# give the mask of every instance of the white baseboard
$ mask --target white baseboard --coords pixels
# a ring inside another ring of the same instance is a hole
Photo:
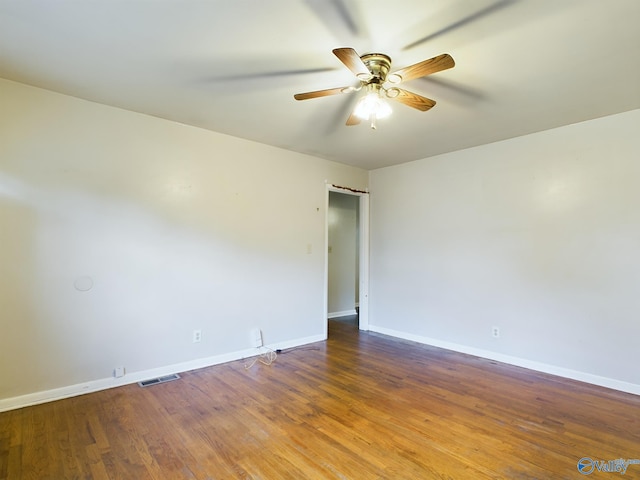
[[[256,348],[251,348],[226,354],[208,357],[185,362],[142,371],[127,373],[123,377],[117,378],[110,377],[87,382],[10,398],[0,399],[0,412],[2,412],[62,399],[99,391],[139,382],[145,380],[212,366],[255,356],[259,353]],[[327,339],[321,335],[317,335],[265,346],[273,350],[292,348]]]
[[[267,345],[267,347],[273,350],[294,348],[312,343],[319,342],[327,340],[327,337],[322,335],[315,335],[313,336],[305,337],[291,341],[283,342]],[[255,351],[251,354],[255,356]]]
[[[328,317],[329,319],[333,318],[337,318],[341,317],[348,316],[356,315],[357,313],[355,309],[356,308],[348,310],[343,311],[333,312],[328,313]]]
[[[499,353],[458,344],[381,327],[370,325],[369,330],[375,332],[436,347],[467,354],[533,370],[612,389],[633,394],[640,395],[640,385],[569,369]]]

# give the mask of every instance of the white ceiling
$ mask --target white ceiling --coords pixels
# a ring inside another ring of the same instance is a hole
[[[59,0],[0,0],[0,77],[115,106],[368,169],[397,164],[629,110],[640,108],[640,0]],[[456,60],[455,68],[404,83],[402,87],[438,101],[429,112],[420,112],[393,101],[393,114],[372,131],[365,122],[353,128],[344,125],[358,93],[346,94],[297,102],[292,94],[354,84],[354,77],[331,52],[336,47],[354,47],[359,53],[382,52],[392,57],[394,70],[446,52]]]

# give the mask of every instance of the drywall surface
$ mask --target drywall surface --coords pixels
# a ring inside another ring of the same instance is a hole
[[[251,348],[251,328],[262,328],[265,345],[281,345],[322,336],[326,324],[324,298],[326,182],[363,189],[368,187],[368,173],[358,169],[279,149],[2,80],[0,84],[0,400],[110,378],[115,367],[124,366],[127,373],[159,371],[166,365],[190,365],[198,359],[227,358]],[[202,342],[192,343],[194,329],[202,330]]]
[[[330,317],[355,314],[358,286],[357,254],[358,250],[358,226],[357,221],[359,198],[360,197],[336,192],[329,192],[328,231],[328,311]]]
[[[370,321],[372,329],[452,348],[541,367],[555,373],[575,373],[581,378],[640,392],[640,135],[640,110],[612,116],[371,172],[371,302]],[[499,327],[499,339],[492,336],[493,326]]]

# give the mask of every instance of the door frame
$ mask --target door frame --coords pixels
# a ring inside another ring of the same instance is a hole
[[[325,262],[324,295],[324,337],[328,339],[328,289],[329,273],[328,242],[329,220],[329,192],[335,192],[359,197],[359,242],[358,246],[359,264],[359,329],[369,331],[369,192],[334,185],[327,183],[326,188],[325,211],[325,231],[324,246]]]

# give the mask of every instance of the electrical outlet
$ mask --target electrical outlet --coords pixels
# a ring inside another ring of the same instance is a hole
[[[202,338],[202,331],[199,329],[197,329],[193,331],[193,343],[197,343],[201,342]]]
[[[492,329],[492,336],[495,338],[499,338],[500,336],[500,331],[499,327],[495,326],[493,326]]]
[[[122,366],[118,366],[117,368],[116,366],[113,372],[113,376],[116,378],[119,378],[124,376],[125,374],[125,368]]]

